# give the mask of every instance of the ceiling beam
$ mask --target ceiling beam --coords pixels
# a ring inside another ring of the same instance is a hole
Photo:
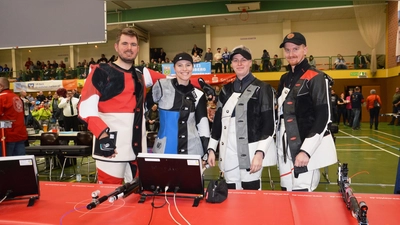
[[[132,9],[131,6],[130,6],[123,1],[111,1],[111,2],[125,10],[128,9]]]

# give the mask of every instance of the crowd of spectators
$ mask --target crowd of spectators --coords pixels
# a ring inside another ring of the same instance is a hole
[[[57,63],[56,59],[51,62],[49,59],[47,62],[37,60],[35,64],[31,59],[32,58],[28,58],[24,65],[24,70],[19,70],[17,74],[16,81],[29,81],[33,80],[37,81],[44,80],[54,80],[73,79],[77,78],[81,79],[85,79],[89,71],[90,64],[107,63],[116,59],[114,55],[108,60],[103,53],[100,58],[96,61],[92,57],[89,62],[85,59],[82,61],[77,63],[77,65],[75,68],[67,67],[63,60],[61,60]],[[9,74],[8,72],[7,74],[3,74],[3,76],[8,76]]]
[[[167,53],[165,52],[163,48],[154,48],[150,53],[150,62],[145,63],[143,59],[142,61],[141,59],[140,66],[146,67],[153,70],[157,71],[162,72],[162,66],[160,66],[164,63],[172,63],[170,59],[167,56],[166,58]]]
[[[115,54],[108,59],[105,54],[101,54],[100,58],[95,61],[93,57],[88,61],[85,59],[77,63],[76,68],[67,67],[63,60],[57,61],[46,60],[48,62],[37,60],[35,64],[29,57],[24,65],[24,70],[19,70],[16,75],[16,81],[47,80],[80,79],[85,79],[88,74],[90,65],[94,64],[111,62],[116,60]],[[223,47],[222,53],[220,47],[216,48],[216,53],[213,54],[212,49],[208,47],[203,58],[203,49],[199,47],[195,44],[191,51],[194,62],[211,62],[213,73],[232,73],[231,64],[229,60],[230,53],[227,47]],[[268,51],[264,49],[260,59],[253,59],[252,72],[259,72],[280,71],[286,67],[276,53],[272,59]],[[363,56],[359,50],[352,63],[348,63],[341,54],[338,54],[336,59],[332,58],[332,64],[329,68],[338,70],[343,69],[352,69],[353,67],[348,65],[354,65],[355,69],[366,69],[369,62],[368,57]],[[139,65],[157,71],[162,72],[162,63],[172,63],[163,48],[153,48],[150,54],[150,62],[141,61]],[[9,77],[13,70],[5,63],[4,66],[0,66],[0,76]],[[311,54],[308,58],[310,65],[315,68],[319,65]]]
[[[12,71],[13,70],[9,68],[7,64],[4,64],[4,67],[0,65],[0,73],[7,73]]]
[[[332,122],[338,124],[339,126],[342,120],[342,124],[350,127],[354,130],[360,130],[361,114],[361,108],[365,106],[370,115],[370,129],[378,130],[380,111],[382,105],[382,101],[380,96],[374,88],[369,90],[370,95],[365,99],[361,93],[361,89],[357,85],[354,89],[350,87],[347,93],[343,92],[338,96],[332,88],[330,98],[332,107],[331,118]],[[395,94],[393,95],[393,99],[392,103],[393,107],[392,120],[388,125],[394,125],[396,120],[399,113],[398,105],[400,105],[400,88],[396,86]],[[400,126],[400,122],[398,122],[396,126]]]
[[[69,122],[65,120],[63,100],[68,100],[73,98],[78,99],[80,98],[80,93],[76,89],[67,91],[61,87],[60,91],[54,92],[48,91],[46,95],[42,91],[38,91],[35,96],[25,91],[20,91],[20,97],[24,104],[24,111],[25,125],[28,127],[32,127],[37,130],[37,129],[41,130],[44,124],[47,124],[50,130],[56,123],[60,129],[67,128],[71,128],[70,124],[65,124]],[[76,104],[73,107],[77,113]],[[71,91],[71,96],[67,95]],[[78,130],[76,126],[73,130]],[[67,110],[71,110],[70,109],[69,105]],[[64,92],[61,90],[65,90]]]

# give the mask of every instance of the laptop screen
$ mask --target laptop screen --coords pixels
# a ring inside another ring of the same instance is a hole
[[[159,187],[161,192],[165,191],[165,187],[168,186],[169,188],[167,192],[185,193],[192,194],[204,194],[204,188],[202,172],[202,161],[200,155],[167,154],[145,153],[139,153],[138,158],[139,178],[141,186],[141,191],[149,191],[154,192]]]
[[[28,196],[39,196],[39,184],[38,175],[35,157],[34,155],[25,155],[23,156],[14,156],[0,157],[0,199],[2,199],[7,195],[7,199],[12,199],[17,197]]]

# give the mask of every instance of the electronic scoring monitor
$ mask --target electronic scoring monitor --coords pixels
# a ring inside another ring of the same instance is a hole
[[[138,156],[139,179],[141,184],[141,191],[149,191],[154,192],[158,186],[161,191],[165,191],[165,186],[169,187],[167,192],[171,192],[204,195],[204,190],[202,160],[200,155],[172,154],[141,153],[140,153]]]
[[[12,156],[0,157],[0,200],[20,199],[34,197],[39,198],[39,183],[37,167],[35,157],[34,155],[24,155],[22,156]]]

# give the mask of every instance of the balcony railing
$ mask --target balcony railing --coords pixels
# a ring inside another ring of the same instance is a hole
[[[58,69],[51,69],[43,70],[37,69],[22,71],[24,70],[19,70],[14,78],[18,81],[43,80],[52,80],[75,79],[85,79],[89,71],[89,67],[76,67],[78,68],[62,70]],[[315,56],[315,68],[321,70],[335,70],[335,66],[334,64],[337,56]],[[274,71],[270,69],[266,71],[263,71],[262,59],[258,58],[253,59],[252,72],[271,72]],[[350,56],[343,56],[346,63],[346,69],[354,69],[353,61],[354,55]],[[383,68],[385,64],[385,55],[377,55],[377,61],[378,69]],[[286,58],[280,58],[282,63],[281,68],[277,71],[285,71],[287,66]],[[7,77],[11,78],[13,73],[12,70],[8,72],[0,72],[0,77]],[[154,69],[161,72],[161,64],[156,64],[156,66],[146,64],[150,69]],[[214,67],[215,63],[216,62],[212,61],[212,72],[216,71]],[[270,65],[274,65],[274,58],[270,58]],[[368,67],[369,69],[369,62]]]

